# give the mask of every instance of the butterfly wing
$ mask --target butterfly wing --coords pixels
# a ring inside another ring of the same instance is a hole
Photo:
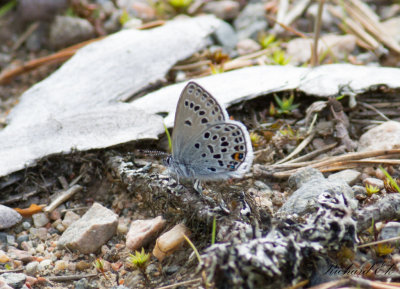
[[[194,139],[190,141],[190,147],[186,146],[183,153],[186,157],[183,164],[185,171],[194,178],[205,180],[235,178],[241,177],[250,169],[253,159],[253,151],[249,135],[244,125],[236,121],[228,120],[221,123],[216,123],[209,126],[200,133],[197,134]]]
[[[174,159],[179,161],[183,159],[182,155],[187,156],[186,153],[185,146],[202,131],[206,129],[211,124],[218,122],[224,122],[228,117],[226,110],[222,107],[219,104],[213,96],[195,82],[189,82],[182,92],[177,105],[172,141],[172,152]]]

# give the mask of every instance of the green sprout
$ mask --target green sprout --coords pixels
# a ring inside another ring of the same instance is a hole
[[[99,258],[97,258],[94,263],[95,268],[100,272],[101,272],[106,279],[108,279],[108,278],[105,273],[104,266],[104,261]]]
[[[166,123],[163,123],[165,131],[166,134],[168,139],[169,151],[173,152],[172,151],[172,141],[171,136],[167,127],[165,124]]]
[[[0,7],[0,17],[4,16],[7,12],[11,11],[17,4],[17,0],[13,0],[8,2],[7,3]]]
[[[224,72],[225,71],[224,68],[223,63],[220,65],[210,63],[212,64],[209,65],[211,70],[211,74],[219,74]]]
[[[250,139],[251,143],[255,148],[259,147],[262,142],[262,137],[258,134],[254,132],[250,132]]]
[[[258,39],[260,44],[264,49],[269,48],[277,47],[280,45],[280,41],[278,41],[276,40],[276,36],[272,34],[267,35],[263,34],[262,33],[260,37],[258,37]]]
[[[278,49],[273,52],[272,57],[273,64],[280,65],[287,65],[289,63],[290,59],[285,56],[285,52],[281,49]]]
[[[183,233],[183,237],[184,237],[186,241],[190,246],[193,250],[197,258],[200,265],[203,263],[200,255],[199,252],[195,246],[188,237],[184,234]],[[207,289],[211,286],[210,285],[207,281],[207,278],[206,273],[203,269],[202,273],[202,277],[204,285],[205,288]]]
[[[366,187],[366,192],[369,197],[373,195],[374,194],[378,193],[381,190],[377,187],[369,184],[366,184],[365,189]]]
[[[299,136],[295,134],[297,133],[292,129],[290,125],[287,125],[287,128],[281,129],[278,131],[280,132],[282,136],[286,136],[290,138],[297,137]]]
[[[294,94],[292,93],[288,99],[285,97],[281,100],[278,96],[274,94],[274,98],[277,103],[279,107],[280,108],[276,111],[280,114],[289,114],[300,105],[298,104],[293,104],[294,98]]]
[[[380,256],[383,256],[391,254],[394,250],[395,248],[389,244],[386,244],[382,243],[380,244],[376,244],[378,245],[374,248],[376,253]]]
[[[127,11],[126,10],[125,8],[122,12],[121,16],[119,17],[119,21],[122,26],[130,20],[130,17]]]
[[[7,263],[4,265],[6,270],[12,270],[13,269],[11,265]]]
[[[135,251],[135,255],[131,254],[129,254],[129,256],[128,260],[134,268],[136,268],[141,272],[144,277],[146,283],[148,284],[150,281],[146,273],[146,269],[150,260],[150,253],[145,253],[143,246],[141,252],[137,251]]]
[[[179,9],[185,8],[191,4],[192,0],[168,0],[169,4],[174,7],[174,8]]]
[[[390,175],[382,166],[379,166],[379,168],[385,175],[388,181],[387,183],[396,190],[400,193],[400,189],[397,183]]]
[[[138,269],[143,272],[147,266],[149,261],[150,261],[150,253],[145,253],[144,248],[142,248],[141,252],[137,251],[135,251],[135,255],[131,254],[129,254],[129,261],[132,265],[133,267]]]
[[[214,245],[215,244],[216,234],[216,216],[214,215],[213,219],[212,230],[212,234],[211,245]]]

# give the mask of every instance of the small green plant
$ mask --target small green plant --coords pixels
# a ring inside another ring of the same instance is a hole
[[[201,257],[196,247],[195,246],[188,237],[184,234],[183,233],[183,237],[184,237],[186,241],[190,246],[193,250],[198,260],[199,264],[203,264]],[[210,285],[207,281],[207,277],[205,272],[203,269],[202,273],[202,277],[204,285],[204,286],[206,289],[210,287]]]
[[[264,49],[268,48],[272,48],[277,47],[280,45],[280,41],[278,41],[276,40],[276,36],[273,34],[261,34],[258,38],[260,44]]]
[[[97,258],[94,263],[94,265],[97,270],[97,271],[101,272],[103,276],[107,279],[108,279],[108,278],[105,273],[104,266],[104,261],[99,258]]]
[[[385,179],[385,184],[390,187],[394,189],[392,190],[398,190],[396,191],[400,193],[400,189],[397,183],[390,175],[381,165],[379,168],[385,175],[387,179],[387,182]],[[386,186],[385,187],[386,189]]]
[[[389,244],[383,243],[379,244],[378,243],[376,247],[375,248],[375,252],[380,256],[384,256],[389,254],[393,252],[395,248]]]
[[[378,193],[381,190],[377,187],[369,184],[366,184],[365,189],[366,187],[366,192],[369,197],[373,195],[374,194]]]
[[[187,7],[191,4],[192,0],[168,0],[169,4],[175,8],[178,9],[182,9]]]
[[[66,16],[73,17],[78,17],[78,15],[77,15],[72,7],[68,7],[65,13]]]
[[[7,3],[0,7],[0,17],[4,16],[7,12],[11,11],[17,4],[17,0],[11,0],[13,1],[8,1]]]
[[[11,265],[7,263],[4,265],[4,266],[6,270],[12,270],[13,269]]]
[[[277,111],[279,115],[280,114],[289,114],[300,105],[298,104],[293,104],[294,99],[294,95],[292,92],[289,98],[283,97],[282,101],[278,96],[274,94],[274,98],[277,103],[279,107]]]
[[[281,49],[277,49],[273,51],[272,56],[272,64],[281,65],[286,65],[289,63],[290,59],[291,58],[286,57],[285,52]]]
[[[250,132],[250,140],[254,148],[255,146],[255,148],[259,147],[263,140],[262,141],[262,136],[261,136],[258,134],[254,132]]]
[[[290,125],[287,125],[287,128],[280,129],[279,132],[280,132],[282,136],[286,136],[290,138],[294,138],[294,137],[298,138],[298,133],[297,133],[292,129]]]
[[[146,273],[146,269],[149,263],[150,259],[150,253],[145,253],[143,246],[142,249],[139,253],[139,251],[135,251],[135,254],[129,254],[129,256],[128,260],[133,267],[139,270],[142,274],[147,284],[150,282],[148,277]]]
[[[212,234],[211,245],[214,245],[215,244],[216,234],[216,217],[214,214],[213,219],[212,230]]]
[[[168,140],[169,150],[171,153],[172,151],[172,141],[171,136],[167,127],[165,124],[166,123],[163,123],[166,135]]]
[[[127,11],[124,9],[120,17],[119,16],[119,21],[122,26],[126,23],[131,19]]]
[[[146,268],[150,260],[150,253],[145,253],[144,248],[141,248],[143,249],[139,252],[140,251],[135,251],[135,254],[129,254],[129,261],[132,265],[133,267],[138,269],[141,271],[145,271]]]
[[[225,71],[224,68],[223,63],[219,65],[217,64],[211,64],[213,63],[209,64],[211,70],[211,74],[219,74],[224,72]]]

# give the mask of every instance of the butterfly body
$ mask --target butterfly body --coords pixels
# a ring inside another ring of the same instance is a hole
[[[165,160],[170,172],[180,178],[204,180],[221,180],[231,178],[237,178],[241,177],[249,170],[253,160],[253,152],[249,135],[246,128],[242,123],[229,119],[226,110],[220,105],[216,99],[200,86],[194,82],[189,82],[183,91],[178,102],[175,119],[172,141],[172,155]]]

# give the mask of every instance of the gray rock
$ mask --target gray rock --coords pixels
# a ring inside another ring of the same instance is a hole
[[[267,190],[272,191],[270,187],[271,186],[269,186],[263,182],[262,181],[258,181],[258,180],[254,182],[254,186],[258,189],[263,190]]]
[[[171,265],[166,267],[162,270],[166,273],[164,274],[171,275],[175,273],[182,268],[180,267],[182,266],[175,265]]]
[[[89,283],[87,279],[85,278],[83,278],[79,280],[74,282],[74,288],[77,289],[89,289]]]
[[[309,168],[307,167],[305,168],[300,170],[294,174],[289,177],[288,182],[289,186],[293,189],[297,189],[301,187],[304,184],[310,181],[311,180],[323,180],[325,179],[323,175],[319,170],[313,168]]]
[[[203,12],[213,14],[219,18],[225,20],[230,20],[235,18],[238,16],[240,9],[240,4],[236,1],[227,0],[223,0],[221,1],[216,1],[206,2],[202,9]]]
[[[59,0],[55,1],[53,0],[18,0],[18,6],[17,13],[19,18],[23,21],[27,22],[32,21],[47,21],[53,18],[58,13],[60,13],[68,8],[68,0]]]
[[[381,231],[379,235],[379,239],[382,240],[384,240],[400,236],[400,223],[398,222],[387,222],[389,223],[385,224]]]
[[[326,35],[320,38],[318,43],[318,47],[319,55],[323,55],[329,52],[329,56],[332,55],[339,60],[346,58],[356,47],[356,37],[353,35]],[[312,39],[297,38],[288,42],[287,45],[286,55],[290,60],[290,64],[296,65],[307,62],[311,57],[311,51],[310,47],[314,44]]]
[[[363,180],[363,184],[366,185],[368,184],[370,186],[376,187],[380,189],[383,189],[384,187],[384,181],[380,179],[371,177],[369,177]]]
[[[0,232],[0,250],[6,250],[4,251],[8,250],[6,249],[8,245],[7,238],[7,234],[3,232]]]
[[[87,20],[82,18],[66,16],[57,16],[52,24],[50,28],[49,42],[52,47],[56,48],[60,48],[64,47],[84,41],[95,37],[95,32],[93,27],[91,23]]]
[[[237,30],[239,39],[251,38],[256,39],[258,35],[261,31],[265,31],[268,25],[264,12],[264,3],[252,3],[252,2],[247,4],[247,5],[241,12],[234,22],[234,26]]]
[[[362,174],[358,171],[353,169],[347,169],[330,175],[328,177],[329,182],[330,181],[337,181],[341,180],[351,186],[355,184],[359,179],[361,175]]]
[[[13,288],[19,289],[20,288],[24,285],[26,279],[26,275],[22,273],[5,273],[1,275],[4,279],[7,284]]]
[[[37,261],[33,261],[31,262],[30,262],[26,265],[25,270],[27,275],[31,276],[35,276],[35,275],[38,271],[39,262]]]
[[[361,152],[376,150],[387,150],[395,148],[400,146],[400,122],[394,121],[388,121],[384,123],[371,129],[366,132],[360,137],[358,151]]]
[[[45,225],[49,223],[49,220],[46,214],[44,213],[38,213],[33,215],[32,216],[33,222],[35,227],[38,228],[44,227]]]
[[[239,55],[244,55],[252,53],[261,49],[262,48],[260,44],[254,40],[253,39],[245,38],[247,39],[243,39],[238,42],[236,47]]]
[[[163,79],[172,66],[210,44],[210,36],[222,22],[213,16],[203,16],[194,18],[168,21],[165,25],[152,29],[139,31],[135,29],[124,30],[83,47],[70,59],[49,77],[24,92],[19,102],[8,115],[8,126],[0,132],[0,177],[35,164],[38,159],[50,154],[68,153],[72,150],[82,150],[102,148],[141,139],[156,139],[158,135],[165,132],[162,117],[136,110],[131,102],[127,104],[126,100]],[[176,107],[176,103],[170,104]]]
[[[354,195],[351,187],[342,181],[332,181],[325,179],[320,172],[310,168],[305,168],[291,176],[292,183],[296,184],[298,189],[287,199],[283,206],[279,209],[278,213],[286,215],[289,214],[294,214],[303,215],[307,213],[315,211],[317,208],[317,200],[320,195],[324,193],[327,193],[333,196],[343,193],[349,201],[353,199]],[[357,205],[354,199],[351,205],[355,208]]]
[[[215,31],[213,35],[217,43],[219,44],[229,51],[235,48],[238,40],[237,36],[234,30],[231,25],[225,22],[221,22],[221,23]]]
[[[142,220],[136,220],[132,222],[130,226],[129,231],[126,237],[126,247],[132,251],[137,250],[146,245],[149,241],[156,238],[156,234],[165,226],[166,221],[160,216],[152,219]]]
[[[12,287],[7,284],[5,279],[0,275],[0,288],[3,289],[13,289]]]
[[[53,267],[52,261],[49,259],[45,259],[39,263],[38,266],[38,271],[43,273],[48,269],[51,267]]]
[[[31,228],[31,224],[29,222],[25,221],[22,223],[22,226],[25,231],[26,230],[30,229]]]
[[[237,103],[270,94],[277,91],[284,91],[292,89],[302,91],[306,94],[315,95],[324,98],[340,93],[351,95],[357,95],[370,90],[370,88],[383,83],[388,87],[395,89],[400,88],[400,69],[396,68],[361,66],[346,64],[330,64],[312,68],[270,65],[248,67],[196,79],[197,83],[206,88],[219,102],[227,107]],[[151,113],[167,112],[168,116],[163,120],[168,127],[173,126],[177,101],[187,81],[160,89],[134,101],[132,105],[136,108]],[[265,75],[268,75],[268,81],[265,81]],[[26,113],[23,118],[26,122]]]
[[[95,202],[92,207],[77,221],[67,228],[67,229],[60,238],[58,242],[58,247],[67,247],[73,250],[77,250],[83,253],[93,253],[109,240],[116,232],[118,224],[118,216],[110,210]]]
[[[3,205],[0,205],[0,230],[9,228],[20,222],[22,220],[22,216],[19,213],[12,209]]]

